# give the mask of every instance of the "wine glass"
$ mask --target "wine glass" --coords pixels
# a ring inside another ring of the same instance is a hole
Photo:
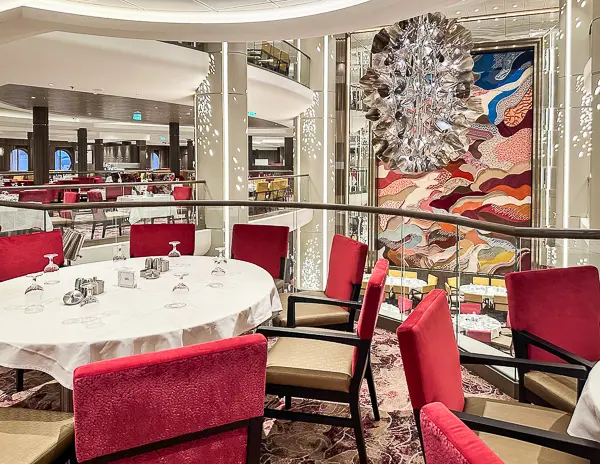
[[[189,288],[184,282],[184,278],[190,274],[183,272],[181,273],[175,273],[174,275],[179,278],[178,283],[173,287],[172,292],[172,303],[165,305],[165,308],[170,309],[177,309],[184,308],[187,304],[180,299],[189,293]]]
[[[42,301],[44,293],[44,288],[37,283],[37,278],[43,275],[43,273],[36,273],[34,274],[30,274],[26,277],[33,279],[30,285],[25,291],[26,303],[25,314],[31,314],[38,313],[43,311],[43,306]]]
[[[118,244],[120,245],[116,245],[113,249],[113,260],[114,262],[126,260],[127,259],[122,250],[122,245]]]
[[[95,305],[99,303],[99,301],[93,293],[95,288],[96,284],[92,282],[87,282],[82,285],[84,292],[85,298],[81,301],[80,306],[88,305],[92,304]]]
[[[49,261],[43,271],[45,276],[45,285],[52,285],[60,283],[58,272],[59,272],[59,266],[53,262],[53,259],[59,255],[56,254],[48,254],[43,256],[49,260]]]
[[[218,276],[222,276],[226,274],[225,269],[221,265],[227,264],[227,260],[224,254],[225,250],[225,247],[216,247],[215,250],[220,254],[214,258],[214,262],[216,267],[212,270],[211,275]]]
[[[177,245],[181,244],[180,243],[179,241],[173,241],[168,243],[171,245],[172,245],[173,249],[169,252],[168,257],[171,258],[177,258],[181,257],[181,253],[177,250]]]

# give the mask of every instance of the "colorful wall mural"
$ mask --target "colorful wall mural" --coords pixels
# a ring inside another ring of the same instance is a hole
[[[534,50],[475,53],[475,85],[468,105],[474,123],[469,131],[470,149],[464,157],[433,172],[406,174],[390,170],[382,162],[377,166],[378,202],[379,206],[461,215],[469,218],[517,226],[531,225],[531,202],[533,131]],[[515,240],[511,237],[461,227],[457,236],[456,227],[448,224],[380,215],[378,227],[379,245],[392,264],[418,268],[437,268],[441,270],[456,270],[457,242],[460,271],[494,274],[502,274],[515,270],[515,260],[521,269],[529,268],[530,256],[528,252],[515,253]]]

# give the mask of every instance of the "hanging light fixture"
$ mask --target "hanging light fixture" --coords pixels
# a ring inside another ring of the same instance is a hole
[[[368,109],[366,118],[373,122],[373,147],[376,157],[389,165],[389,169],[397,169],[403,172],[419,172],[435,170],[464,155],[469,147],[467,133],[471,123],[467,113],[467,101],[470,96],[473,82],[473,59],[470,53],[473,43],[470,31],[456,22],[437,12],[405,20],[383,29],[374,37],[372,47],[372,66],[359,81],[364,93],[364,101]]]

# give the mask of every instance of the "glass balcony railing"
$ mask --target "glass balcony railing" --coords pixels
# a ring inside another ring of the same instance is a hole
[[[259,42],[251,42],[247,44],[247,49],[248,63],[261,67],[285,76],[308,87],[310,86],[310,58],[300,50],[286,41],[263,41]]]
[[[247,43],[247,63],[269,70],[298,82],[307,87],[310,87],[310,58],[300,50],[285,40],[251,42]],[[191,42],[178,42],[170,41],[171,44],[200,50],[204,50],[203,43]]]
[[[215,247],[228,246],[233,225],[238,222],[289,226],[290,230],[290,247],[286,283],[288,290],[322,290],[326,281],[328,256],[321,256],[334,232],[344,232],[336,224],[345,224],[344,218],[360,215],[370,224],[395,223],[394,229],[404,238],[401,247],[385,251],[391,267],[386,287],[386,299],[379,316],[389,324],[401,324],[427,292],[437,288],[446,292],[460,348],[468,352],[513,357],[511,329],[507,326],[508,304],[504,280],[505,273],[524,270],[585,265],[600,267],[600,230],[548,229],[510,226],[469,219],[462,217],[399,209],[314,203],[306,201],[310,196],[310,178],[293,179],[292,189],[283,200],[264,201],[261,196],[251,200],[229,201],[211,200],[204,181],[187,182],[193,187],[192,200],[174,200],[173,185],[186,182],[149,184],[153,190],[160,188],[162,193],[130,195],[127,184],[105,185],[106,202],[97,185],[78,186],[78,194],[86,194],[87,202],[69,203],[75,191],[64,187],[62,203],[38,203],[13,201],[19,197],[7,189],[0,193],[0,236],[61,229],[64,235],[75,233],[77,246],[65,248],[70,266],[111,259],[118,245],[128,257],[130,226],[143,223],[193,223],[196,228],[195,255],[215,255]],[[416,258],[415,250],[422,245],[421,238],[411,233],[413,221],[438,224],[447,249],[438,259],[424,261]],[[485,235],[501,246],[486,250],[486,272],[466,272],[472,268],[468,251],[478,233]],[[372,267],[385,248],[389,227],[369,244],[371,250],[365,271],[365,282]],[[516,379],[515,369],[500,367],[498,371],[507,378]],[[108,188],[123,189],[114,201]],[[24,192],[40,190],[24,188]],[[361,235],[352,238],[366,239]]]

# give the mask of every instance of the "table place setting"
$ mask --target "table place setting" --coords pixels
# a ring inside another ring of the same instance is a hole
[[[251,263],[225,258],[225,248],[217,248],[217,256],[182,256],[177,248],[178,242],[171,242],[172,249],[168,256],[131,258],[124,255],[122,244],[115,245],[112,260],[63,267],[58,270],[50,255],[44,272],[0,282],[0,294],[9,296],[0,304],[3,322],[0,326],[0,365],[43,371],[51,375],[65,388],[71,389],[74,368],[94,361],[168,349],[232,337],[245,333],[270,319],[274,313],[283,310],[272,276],[263,269]],[[129,282],[125,285],[118,275],[129,272]]]

